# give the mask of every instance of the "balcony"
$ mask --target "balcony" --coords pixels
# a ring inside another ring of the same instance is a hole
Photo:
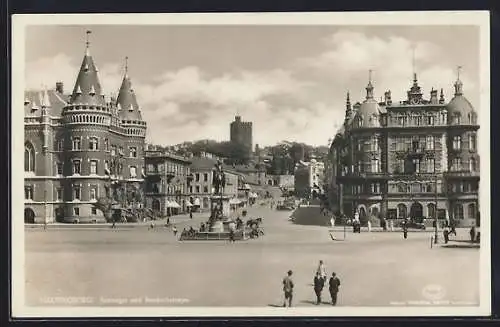
[[[449,171],[444,173],[444,177],[447,178],[479,178],[480,176],[480,172],[478,171]]]

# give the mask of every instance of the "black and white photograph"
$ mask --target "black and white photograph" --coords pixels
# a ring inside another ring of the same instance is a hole
[[[13,15],[12,146],[12,304],[15,317],[196,316],[476,316],[490,314],[490,158],[489,13],[472,12],[421,12],[194,14]]]

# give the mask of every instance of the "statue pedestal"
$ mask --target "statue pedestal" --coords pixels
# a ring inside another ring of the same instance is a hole
[[[210,232],[220,232],[220,233],[224,232],[224,226],[223,221],[219,220],[215,220],[210,228]]]
[[[211,212],[212,212],[217,208],[223,207],[222,208],[222,220],[228,220],[230,215],[230,205],[229,200],[230,200],[229,196],[223,195],[213,195],[211,198]]]

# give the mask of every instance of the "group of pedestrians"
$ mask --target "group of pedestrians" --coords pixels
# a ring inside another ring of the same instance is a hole
[[[322,293],[326,283],[327,283],[327,276],[326,267],[323,261],[320,260],[313,282],[313,286],[316,297],[316,305],[322,304]],[[292,305],[294,284],[292,278],[293,271],[289,270],[283,281],[284,300],[283,307],[291,307]],[[331,299],[331,303],[334,307],[337,303],[337,297],[341,283],[335,272],[332,272],[330,277],[328,281],[328,288],[330,295]]]

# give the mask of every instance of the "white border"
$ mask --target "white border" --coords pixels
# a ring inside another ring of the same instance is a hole
[[[217,14],[213,13],[193,14],[102,14],[12,15],[12,150],[12,203],[12,317],[139,317],[154,316],[171,317],[256,316],[395,316],[485,316],[491,314],[490,189],[490,68],[489,11],[469,11],[467,12],[389,12],[335,13],[233,13]],[[350,25],[475,25],[480,27],[480,110],[479,151],[481,155],[480,166],[481,171],[480,196],[481,227],[480,280],[480,307],[339,307],[328,310],[317,308],[277,308],[265,307],[261,308],[235,307],[157,307],[25,307],[24,243],[23,196],[24,175],[22,169],[16,169],[23,158],[24,131],[22,127],[24,122],[23,112],[25,49],[25,28],[29,25],[133,25],[139,25]]]

